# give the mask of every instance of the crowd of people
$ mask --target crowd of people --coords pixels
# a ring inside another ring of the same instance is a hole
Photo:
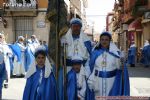
[[[0,98],[2,98],[2,89],[4,80],[8,81],[10,77],[26,77],[27,79],[23,95],[23,100],[95,100],[99,96],[130,96],[130,88],[128,72],[126,64],[122,59],[121,52],[117,47],[112,41],[112,35],[108,32],[102,32],[100,36],[100,40],[94,47],[91,42],[91,41],[86,34],[82,31],[82,24],[81,20],[77,18],[73,18],[70,22],[70,28],[66,34],[60,39],[62,45],[66,51],[60,58],[64,58],[64,66],[60,68],[59,71],[58,80],[56,81],[52,65],[47,57],[48,53],[48,47],[44,41],[42,45],[42,41],[38,41],[35,35],[33,34],[24,46],[25,40],[23,36],[19,36],[17,41],[13,44],[8,44],[5,42],[4,35],[0,33]],[[129,62],[133,67],[135,63],[135,59],[133,55],[135,55],[135,48],[134,42],[129,50],[128,63]],[[148,45],[145,45],[143,49],[143,56],[147,51]],[[65,75],[63,73],[65,69],[64,67],[65,66],[67,71]],[[144,56],[144,64],[147,60]]]
[[[25,42],[25,38],[22,36],[18,36],[18,38],[16,42],[14,43],[6,43],[4,34],[0,33],[0,98],[2,98],[2,87],[8,88],[9,79],[12,78],[23,78],[26,74],[30,66],[34,60],[35,58],[34,56],[36,49],[40,47],[46,50],[46,54],[48,54],[48,47],[44,40],[43,44],[40,44],[35,35],[32,35],[31,38],[26,41]]]
[[[145,68],[149,68],[150,66],[150,40],[145,40],[145,42],[143,48],[140,48],[140,51],[138,51],[137,46],[136,46],[134,41],[131,42],[131,45],[128,51],[128,56],[127,63],[130,64],[131,67],[135,67],[135,66],[137,63],[142,64]]]

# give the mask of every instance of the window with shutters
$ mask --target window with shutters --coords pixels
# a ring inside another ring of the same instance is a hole
[[[15,17],[14,20],[14,26],[15,38],[17,41],[18,36],[24,36],[25,38],[29,38],[33,33],[33,17]]]

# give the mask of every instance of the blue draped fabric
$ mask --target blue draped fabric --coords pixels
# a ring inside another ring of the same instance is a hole
[[[84,44],[87,49],[89,54],[91,55],[92,47],[91,41],[85,41]]]
[[[76,72],[72,69],[68,72],[67,77],[67,100],[78,100],[77,91],[77,85]]]
[[[136,52],[136,47],[132,47],[129,49],[128,56],[128,64],[135,64],[135,60]]]
[[[37,71],[31,76],[27,79],[26,85],[24,90],[23,99],[24,100],[58,100],[57,90],[56,81],[54,76],[52,72],[48,78],[44,78],[44,76],[43,76],[41,84],[39,84],[40,73],[42,69],[41,70],[37,69]]]
[[[112,71],[101,71],[95,70],[95,76],[101,77],[104,78],[110,78],[116,76],[118,70],[116,69]]]
[[[86,93],[85,100],[95,100],[95,95],[94,91],[89,89],[88,84],[86,87]]]
[[[63,69],[64,68],[60,67],[58,77],[58,86],[59,92],[58,90],[59,94],[59,100],[64,100],[64,92],[63,79],[64,81],[63,74]]]
[[[122,73],[122,70],[117,70],[117,71],[114,83],[112,88],[109,94],[109,96],[119,96],[123,95],[126,96],[130,95],[130,89],[129,80],[128,71],[126,66],[124,66],[124,70],[123,72],[125,73]],[[99,50],[94,50],[91,55],[91,57],[89,63],[90,69],[92,73],[94,68],[95,62],[98,57],[99,56],[104,52],[104,49],[97,49]],[[113,53],[108,51],[109,50],[105,50],[106,51],[113,56],[119,58],[116,54]],[[105,75],[100,75],[102,76],[106,76],[106,72],[105,74],[104,72]],[[123,75],[123,80],[122,78]]]
[[[124,87],[123,91],[124,89],[123,94],[125,96],[130,96],[130,83],[129,79],[128,70],[125,62],[124,66],[124,70],[122,71],[124,71],[123,78],[123,89]]]
[[[73,82],[76,82],[76,78],[75,71],[71,70],[70,71],[69,73],[68,71],[67,77],[68,81],[67,79],[67,85],[68,89],[67,90],[69,91],[67,91],[69,98],[69,100],[77,100],[75,99],[70,99],[73,98],[75,97],[76,99],[77,97],[76,91],[78,91],[76,89],[78,88],[75,88],[76,83]],[[58,80],[59,86],[58,85],[59,91],[59,100],[64,100],[64,93],[63,78],[63,69],[64,68],[60,67]],[[94,91],[91,91],[88,87],[88,86],[87,84],[86,93],[85,100],[95,100]],[[75,94],[76,96],[74,96]]]
[[[13,64],[14,58],[14,56],[10,57],[9,58],[10,66],[11,76],[14,68]]]
[[[25,53],[25,71],[28,71],[29,67],[34,60],[35,59],[33,54],[29,47],[27,47],[24,53]]]
[[[91,73],[92,72],[93,72],[94,67],[95,63],[95,61],[97,58],[97,57],[101,55],[104,51],[100,49],[101,50],[94,50],[91,55],[89,63]]]
[[[17,57],[17,61],[20,62],[21,62],[21,48],[18,46],[20,45],[14,44],[10,45],[9,46],[13,52],[15,56],[16,54]]]
[[[0,63],[0,100],[2,96],[2,88],[4,79],[6,72],[4,61],[1,65]]]
[[[150,45],[146,46],[145,46],[142,51],[142,56],[141,63],[143,63],[145,65],[150,65]]]
[[[118,70],[116,74],[113,86],[109,93],[109,96],[121,96],[122,94],[122,70]]]
[[[44,46],[46,50],[47,55],[48,53],[48,47],[49,46],[45,45]]]
[[[130,87],[129,78],[128,71],[125,63],[124,66],[123,72],[122,74],[122,70],[118,70],[117,72],[113,86],[110,92],[109,91],[109,96],[130,96]]]

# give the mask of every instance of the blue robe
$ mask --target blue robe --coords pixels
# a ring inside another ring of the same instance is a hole
[[[27,72],[29,68],[29,67],[34,60],[35,58],[32,52],[28,46],[25,51],[25,71]]]
[[[141,63],[143,63],[145,65],[150,65],[150,45],[146,46],[145,46],[142,51],[142,56]]]
[[[0,63],[0,100],[2,96],[2,88],[5,75],[6,73],[5,65],[4,61],[1,65]]]
[[[122,73],[122,70],[117,70],[116,76],[114,82],[113,86],[110,92],[109,91],[109,96],[120,96],[124,95],[125,96],[129,96],[130,94],[130,89],[129,80],[128,71],[125,63],[124,69],[124,73]],[[102,54],[103,54],[104,51],[106,51],[113,56],[119,58],[119,56],[117,56],[117,55],[113,53],[108,51],[108,50],[101,49],[97,49],[92,52],[91,57],[89,63],[90,69],[92,73],[93,71],[96,59]],[[92,97],[90,100],[94,100]],[[106,76],[104,75],[103,75],[101,76]]]
[[[51,73],[49,77],[48,78],[44,78],[44,74],[43,75],[42,79],[41,84],[39,82],[41,69],[43,73],[45,72],[45,70],[44,72],[45,68],[39,69],[41,68],[37,68],[37,71],[31,76],[27,79],[26,85],[24,90],[23,99],[24,100],[58,100],[57,94],[57,90],[56,81],[54,76],[52,72]]]
[[[78,100],[77,91],[77,85],[76,72],[72,69],[68,72],[67,77],[67,100]]]
[[[129,49],[128,56],[128,61],[127,59],[128,64],[135,64],[135,60],[136,52],[136,47],[132,47]]]
[[[20,45],[14,44],[10,45],[9,46],[13,52],[13,54],[17,56],[17,61],[20,62],[21,62],[21,48],[18,46]]]
[[[76,73],[73,69],[71,70],[67,73],[67,94],[68,100],[77,100],[77,83],[76,85],[77,82],[76,77]],[[58,86],[59,90],[59,100],[65,100],[64,97],[64,92],[63,79],[64,81],[63,74],[63,68],[61,67],[59,71],[58,84],[59,82]],[[87,84],[86,91],[85,100],[94,100],[90,98],[94,98],[94,93],[90,91],[90,88],[89,90],[88,86]]]
[[[46,45],[42,45],[45,47],[47,55],[48,53],[48,46],[45,44]]]

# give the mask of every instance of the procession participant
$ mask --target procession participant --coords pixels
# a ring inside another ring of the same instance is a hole
[[[133,40],[131,43],[131,45],[128,52],[128,60],[127,58],[128,65],[129,63],[131,67],[135,67],[136,59],[136,55],[137,49],[135,44]]]
[[[51,65],[48,59],[47,59],[45,50],[41,49],[43,48],[38,48],[35,52],[34,57],[35,55],[35,61],[33,61],[33,62],[29,68],[29,69],[26,75],[27,80],[26,83],[25,90],[24,88],[23,100],[58,100],[57,93],[57,89],[56,82],[55,78],[53,74]]]
[[[23,36],[19,36],[18,39],[15,44],[18,46],[19,46],[20,50],[21,50],[21,54],[20,56],[21,58],[19,62],[16,55],[15,57],[14,60],[14,66],[13,75],[16,75],[18,77],[24,77],[25,75],[25,52],[26,48],[24,44],[24,37]]]
[[[4,58],[4,62],[6,70],[5,74],[5,78],[4,87],[7,88],[8,86],[8,81],[10,78],[10,69],[11,71],[10,67],[11,69],[10,58],[12,55],[13,54],[7,43],[6,43],[4,34],[1,34],[0,32],[0,47],[2,54],[3,52]]]
[[[27,46],[29,46],[33,54],[34,55],[36,48],[37,48],[41,45],[40,44],[37,38],[36,39],[36,35],[32,35],[31,37],[27,42]]]
[[[73,63],[72,68],[67,74],[67,100],[85,100],[86,96],[86,86],[87,88],[86,83],[86,78],[85,69],[83,65],[83,58],[78,55],[74,55],[73,59],[72,57],[72,61]]]
[[[142,50],[142,57],[141,61],[144,65],[146,69],[147,68],[150,66],[150,51],[149,53],[150,49],[150,44],[148,40],[145,40],[144,46]]]
[[[72,64],[71,59],[73,54],[74,56],[74,51],[78,51],[79,55],[81,55],[84,61],[84,65],[85,63],[89,57],[92,49],[91,42],[91,41],[88,36],[84,33],[83,32],[82,28],[82,24],[81,20],[77,18],[73,18],[72,20],[71,18],[70,24],[70,28],[66,34],[61,38],[61,42],[63,45],[63,43],[67,44],[67,57],[66,62],[67,66],[71,66],[72,65],[71,62]]]
[[[6,72],[4,60],[4,54],[0,48],[0,99],[2,99],[2,91],[3,83]]]
[[[110,33],[108,32],[102,32],[102,33],[100,36],[100,42],[98,46],[94,49],[91,55],[91,57],[89,61],[90,71],[91,69],[91,74],[88,79],[88,85],[91,91],[92,90],[93,90],[95,94],[95,97],[100,96],[114,96],[129,95],[129,83],[127,69],[124,70],[123,76],[126,81],[125,80],[123,85],[122,83],[122,71],[120,59],[120,51],[116,46],[115,44],[111,42],[111,40],[112,38]],[[123,90],[122,88],[123,86]]]
[[[92,48],[91,43],[91,41],[85,33],[83,32],[82,27],[82,23],[80,19],[78,18],[73,18],[72,20],[71,18],[70,24],[70,28],[67,33],[63,36],[62,35],[61,41],[61,45],[62,45],[67,48],[64,48],[65,52],[66,50],[66,55],[63,51],[62,55],[63,54],[62,58],[64,57],[63,61],[67,64],[66,65],[65,64],[63,68],[64,69],[60,68],[59,73],[59,80],[58,78],[59,82],[58,81],[59,85],[59,89],[60,89],[59,97],[63,97],[64,96],[63,91],[64,91],[63,87],[65,87],[63,83],[63,80],[65,80],[65,77],[63,77],[63,69],[64,71],[66,66],[67,72],[68,72],[73,68],[71,67],[73,63],[72,60],[72,58],[75,54],[75,52],[79,52],[78,53],[83,59],[83,64],[84,66],[90,56]],[[67,74],[66,72],[65,74]]]

